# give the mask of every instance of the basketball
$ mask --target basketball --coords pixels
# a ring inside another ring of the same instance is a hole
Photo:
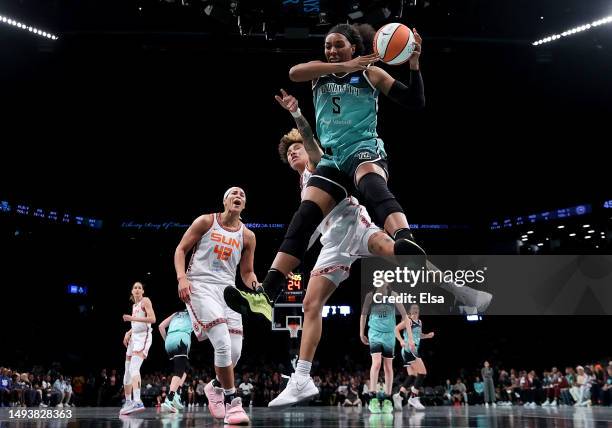
[[[407,61],[413,52],[415,47],[415,38],[413,32],[405,25],[398,23],[391,23],[385,25],[379,29],[376,33],[373,44],[374,52],[380,55],[382,61],[387,64],[392,65],[399,65]]]

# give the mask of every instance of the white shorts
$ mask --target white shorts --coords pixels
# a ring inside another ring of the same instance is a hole
[[[150,347],[152,343],[152,330],[150,329],[145,331],[140,332],[132,333],[128,346],[126,353],[126,356],[129,357],[139,352],[143,352],[146,359]]]
[[[191,318],[194,333],[199,341],[203,341],[207,338],[206,331],[216,325],[226,322],[230,333],[242,336],[243,332],[242,318],[240,314],[229,308],[225,302],[223,295],[223,291],[228,284],[214,284],[204,283],[195,279],[190,279],[192,290],[190,301],[186,306]]]
[[[368,246],[368,241],[373,234],[382,231],[379,227],[373,224],[365,207],[361,206],[355,198],[351,197],[343,200],[332,210],[319,226],[318,231],[321,235],[321,242],[323,246],[310,276],[323,276],[333,282],[336,286],[348,278],[351,265],[359,258],[371,256]]]

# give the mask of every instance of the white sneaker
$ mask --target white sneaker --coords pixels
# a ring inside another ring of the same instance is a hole
[[[394,410],[398,411],[402,411],[403,410],[402,403],[402,398],[399,392],[395,394],[393,394],[392,398],[394,406]]]
[[[319,394],[319,391],[315,385],[311,377],[306,377],[300,376],[295,373],[293,373],[286,387],[275,399],[270,402],[268,406],[271,407],[286,406],[295,404],[301,401],[309,400]]]
[[[130,401],[126,401],[124,405],[120,410],[119,414],[122,415],[130,414],[129,413],[129,409],[131,409],[133,407],[134,403],[131,399]]]
[[[492,405],[493,408],[496,408],[497,406],[496,402],[493,402]]]
[[[417,396],[413,397],[411,397],[408,401],[409,404],[419,410],[424,410],[425,408],[421,403],[419,397]]]
[[[489,404],[487,401],[485,404],[486,409],[487,408],[489,408]]]
[[[550,400],[546,400],[543,404],[542,402],[542,407],[547,407],[551,405],[552,404],[548,401]]]
[[[556,399],[554,400],[550,403],[551,408],[552,407],[557,407],[557,400]]]
[[[125,415],[143,411],[145,410],[145,407],[141,400],[137,402],[133,400],[131,406],[123,410],[121,414]]]

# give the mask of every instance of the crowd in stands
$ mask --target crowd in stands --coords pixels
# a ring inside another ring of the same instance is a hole
[[[522,405],[526,407],[547,406],[588,406],[595,405],[610,406],[612,402],[612,361],[607,365],[599,363],[565,368],[563,372],[554,367],[538,375],[533,371],[484,367],[480,370],[469,373],[465,371],[453,383],[449,378],[444,385],[424,387],[420,398],[424,405],[470,405],[503,406]],[[27,372],[19,373],[7,367],[0,367],[0,406],[24,407],[121,406],[123,398],[122,383],[122,373],[115,369],[103,370],[97,375],[71,377],[62,375],[58,369],[44,370],[38,366]],[[350,372],[317,368],[313,373],[313,379],[320,392],[311,405],[323,405],[360,407],[365,405],[369,395],[369,372],[356,370]],[[236,385],[245,405],[264,406],[277,396],[286,383],[285,370],[264,365],[255,371],[236,371]],[[207,403],[203,388],[211,379],[212,371],[190,371],[180,393],[183,403],[190,407],[201,407]],[[171,377],[169,373],[156,372],[143,375],[142,384],[142,399],[146,406],[161,405],[169,388]],[[403,382],[405,375],[403,371],[396,374],[395,387]],[[378,389],[382,389],[381,378]]]
[[[510,369],[511,370],[500,369],[494,371],[494,397],[485,397],[483,380],[479,376],[467,377],[468,381],[464,382],[462,377],[457,378],[454,384],[447,378],[444,390],[444,397],[447,402],[456,405],[478,404],[507,406],[520,405],[533,408],[540,406],[569,406],[584,407],[594,405],[608,406],[612,405],[612,360],[607,365],[603,363],[595,363],[574,367],[567,367],[562,371],[555,367],[545,371],[539,375],[534,371]]]

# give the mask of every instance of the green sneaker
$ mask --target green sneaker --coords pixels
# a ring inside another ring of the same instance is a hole
[[[260,314],[267,318],[271,323],[272,319],[272,304],[265,292],[242,291],[233,286],[229,286],[224,289],[224,299],[227,305],[233,310],[243,315],[246,315],[250,312]]]
[[[182,410],[184,409],[184,405],[181,402],[179,395],[175,393],[172,403],[176,409],[177,408],[178,410]]]
[[[162,410],[173,413],[177,413],[178,410],[177,409],[173,404],[174,403],[167,398],[166,398],[162,405],[161,404]]]
[[[371,398],[369,403],[368,407],[371,413],[381,413],[381,411],[380,402],[378,398]]]
[[[382,413],[386,413],[386,414],[394,412],[393,411],[393,406],[392,402],[388,399],[386,399],[383,401],[382,408]]]

